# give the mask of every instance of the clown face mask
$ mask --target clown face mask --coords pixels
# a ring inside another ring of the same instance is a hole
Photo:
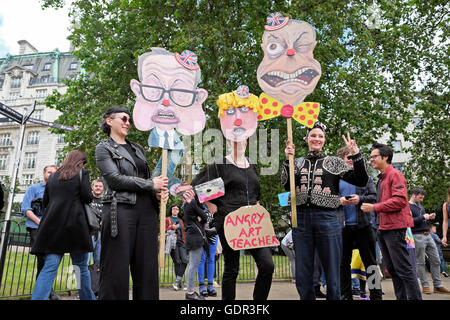
[[[192,135],[203,130],[206,121],[206,117],[201,105],[206,99],[208,95],[207,91],[197,87],[200,77],[200,70],[196,61],[196,55],[186,50],[180,55],[171,53],[161,48],[152,48],[152,52],[144,54],[139,57],[138,69],[140,81],[132,79],[129,85],[136,96],[135,107],[133,111],[133,117],[136,128],[142,131],[148,131],[155,127],[164,131],[175,129],[183,135]]]
[[[276,27],[270,27],[266,26],[266,31],[264,32],[261,46],[264,52],[264,57],[257,70],[257,80],[262,90],[267,94],[285,104],[295,105],[304,101],[305,97],[313,92],[321,76],[321,65],[313,56],[313,52],[316,42],[315,31],[311,25],[303,21],[284,18],[288,21]]]
[[[252,135],[255,133],[257,126],[258,118],[257,120],[258,113],[257,109],[258,105],[258,98],[250,93],[247,86],[240,86],[237,90],[226,94],[222,94],[217,101],[219,108],[219,113],[221,129],[226,139],[230,141],[239,142],[247,140]]]

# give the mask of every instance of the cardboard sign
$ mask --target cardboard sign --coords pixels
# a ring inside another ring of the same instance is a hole
[[[224,231],[227,242],[233,250],[251,249],[265,247],[271,247],[281,245],[275,236],[274,229],[271,221],[269,212],[265,208],[260,205],[242,207],[230,213],[225,217],[224,226]]]

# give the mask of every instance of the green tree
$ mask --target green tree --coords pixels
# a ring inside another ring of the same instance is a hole
[[[448,55],[447,37],[449,8],[446,1],[382,0],[375,7],[373,1],[309,0],[274,1],[258,0],[251,1],[239,0],[153,0],[75,0],[71,6],[72,32],[70,38],[77,49],[73,52],[81,61],[85,72],[79,79],[67,82],[69,89],[64,95],[55,94],[47,99],[47,106],[63,112],[57,122],[76,127],[76,130],[67,134],[68,149],[80,148],[89,154],[89,168],[95,171],[94,146],[104,137],[98,130],[102,112],[111,105],[120,104],[133,108],[134,97],[129,86],[130,79],[137,78],[137,57],[152,47],[163,47],[175,53],[188,48],[197,54],[202,71],[201,86],[210,93],[204,106],[208,116],[206,128],[219,128],[215,101],[220,94],[234,90],[240,84],[247,84],[253,93],[259,95],[261,91],[256,80],[256,70],[263,56],[260,44],[267,15],[276,10],[289,17],[307,21],[316,28],[318,42],[314,54],[322,66],[322,77],[315,91],[306,99],[322,103],[319,120],[327,125],[327,151],[332,154],[343,145],[342,136],[348,130],[366,153],[374,140],[378,140],[384,133],[390,132],[392,141],[399,134],[404,133],[415,111],[412,107],[419,101],[433,109],[440,104],[434,98],[437,88],[422,90],[416,86],[420,78],[422,89],[428,82],[420,76],[439,71],[440,83],[448,86],[448,68],[443,63]],[[261,176],[263,205],[271,212],[274,220],[278,220],[285,211],[279,208],[276,194],[282,192],[277,175]],[[279,128],[280,164],[284,159],[284,142],[286,138],[286,125],[284,119],[275,119],[259,123],[261,128]],[[306,145],[302,143],[306,128],[294,122],[294,134],[298,155],[304,154]],[[131,130],[130,138],[146,146],[148,133]],[[44,7],[60,7],[65,3],[61,0],[41,0]],[[147,154],[150,161],[155,162],[159,157],[159,151],[153,150]],[[441,163],[428,158],[442,170]],[[448,132],[444,130],[445,139]]]

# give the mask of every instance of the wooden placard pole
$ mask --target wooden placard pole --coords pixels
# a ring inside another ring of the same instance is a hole
[[[160,212],[160,231],[159,254],[159,268],[163,268],[165,264],[165,228],[166,208],[166,204],[163,200],[163,198],[161,195]],[[163,177],[167,176],[167,166],[168,150],[166,149],[162,149],[162,161],[161,174]]]
[[[289,163],[289,174],[290,184],[291,206],[291,223],[292,227],[297,227],[297,223],[296,200],[295,183],[294,164],[294,155],[289,155],[288,159]],[[291,145],[292,145],[293,141],[292,118],[287,118],[287,129],[288,139]]]

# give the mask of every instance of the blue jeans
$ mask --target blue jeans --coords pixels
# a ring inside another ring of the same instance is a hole
[[[296,286],[301,300],[316,300],[313,280],[314,268],[314,257],[315,250],[316,248],[325,274],[327,286],[327,300],[340,300],[340,268],[342,252],[342,245],[341,226],[338,220],[337,212],[334,210],[324,210],[313,208],[303,208],[297,207],[298,217],[298,226],[294,228],[292,234],[296,260]]]
[[[215,254],[217,247],[218,240],[216,235],[216,240],[214,244],[209,241],[208,240],[209,248],[209,254],[208,258],[206,252],[204,249],[201,257],[200,264],[198,270],[198,279],[199,283],[204,283],[205,275],[205,261],[206,263],[207,275],[207,279],[209,284],[212,284],[214,280],[215,264]]]
[[[94,251],[93,252],[89,252],[88,263],[89,264],[91,260],[92,256],[93,258],[93,264],[100,265],[100,261],[101,243],[101,231],[98,232],[97,240],[95,240],[95,236],[92,236],[92,239]]]
[[[32,300],[48,300],[52,287],[56,275],[63,256],[62,254],[47,254],[45,257],[45,263],[36,281],[32,295]],[[96,300],[95,296],[91,288],[90,274],[88,268],[88,253],[83,253],[79,254],[71,254],[72,262],[77,279],[78,291],[80,300]]]

